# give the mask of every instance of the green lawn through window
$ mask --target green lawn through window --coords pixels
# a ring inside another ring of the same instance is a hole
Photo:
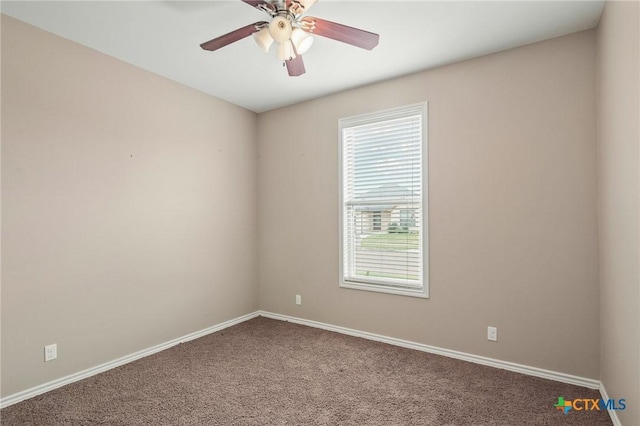
[[[387,234],[380,234],[370,235],[361,240],[361,248],[394,250],[402,250],[419,249],[419,235],[416,233],[389,233]]]

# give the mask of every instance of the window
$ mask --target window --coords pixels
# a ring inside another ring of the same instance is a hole
[[[372,214],[372,230],[377,231],[381,231],[382,227],[382,218],[381,211],[374,211]]]
[[[401,210],[400,211],[400,225],[404,230],[404,228],[409,229],[407,228],[415,227],[416,222],[415,219],[415,215],[413,210],[405,209]]]
[[[340,248],[340,286],[344,287],[422,297],[428,297],[427,157],[427,103],[342,119],[339,122],[340,138],[341,181]]]

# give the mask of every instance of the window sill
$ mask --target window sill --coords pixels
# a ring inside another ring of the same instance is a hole
[[[341,280],[339,286],[341,288],[369,291],[405,296],[422,298],[429,299],[428,288],[425,286],[419,289],[399,288],[395,287],[360,283]]]

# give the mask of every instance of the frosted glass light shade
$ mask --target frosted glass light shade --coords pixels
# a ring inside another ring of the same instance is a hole
[[[298,54],[301,55],[307,52],[313,43],[313,37],[312,37],[304,31],[298,28],[297,28],[292,31],[291,40]]]
[[[281,42],[279,46],[278,55],[279,59],[283,61],[290,60],[296,57],[293,47],[293,46],[290,40],[286,40],[286,41],[282,43]]]
[[[253,35],[254,39],[260,48],[266,53],[267,53],[274,40],[271,36],[268,28],[264,28]]]
[[[291,23],[285,17],[279,16],[275,16],[269,25],[269,32],[272,38],[276,41],[280,43],[290,39],[292,31]]]

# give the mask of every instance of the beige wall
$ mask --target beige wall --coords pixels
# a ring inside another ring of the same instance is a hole
[[[0,398],[2,395],[1,391],[2,387],[1,383],[2,373],[2,358],[1,354],[2,340],[2,313],[1,309],[2,299],[2,261],[1,263],[2,255],[2,251],[1,236],[0,238]],[[2,180],[1,178],[2,174],[1,172],[2,168],[2,152],[1,148],[2,134],[2,104],[1,100],[2,96],[1,84],[0,85],[0,189]],[[0,19],[0,81],[1,83],[2,70],[1,38],[2,32],[2,19]],[[1,190],[0,193],[0,237],[2,234],[2,203]]]
[[[595,33],[588,31],[377,84],[261,114],[259,118],[259,265],[261,309],[386,335],[446,348],[597,379],[599,359],[597,257],[596,182]],[[338,118],[424,101],[429,101],[430,300],[338,288],[338,153],[337,130]],[[499,327],[499,342],[489,342],[485,336],[488,324]],[[294,294],[302,294],[303,305],[294,305]]]
[[[624,425],[640,425],[640,284],[639,219],[640,111],[640,10],[638,2],[607,2],[597,33],[598,107],[599,230],[601,345],[601,380],[611,398],[626,398],[629,409],[617,414]]]
[[[257,116],[252,113],[2,15],[2,391],[5,396],[257,310],[256,216]],[[58,360],[43,363],[43,345],[58,343]]]
[[[2,397],[258,309],[262,309],[586,377],[602,379],[611,397],[638,402],[639,317],[639,224],[638,37],[638,3],[608,3],[597,36],[592,30],[401,78],[266,113],[259,116],[19,22],[2,15],[2,376]],[[338,288],[338,176],[337,118],[429,100],[430,295],[428,300]],[[42,346],[55,342],[59,344],[59,360],[42,363]],[[600,290],[598,286],[596,210],[600,215]],[[640,423],[637,410],[618,413],[626,425]],[[486,325],[499,327],[499,342],[486,341]],[[294,305],[294,294],[303,294],[303,306]],[[599,99],[596,103],[596,62]],[[596,133],[600,152],[596,161]]]

